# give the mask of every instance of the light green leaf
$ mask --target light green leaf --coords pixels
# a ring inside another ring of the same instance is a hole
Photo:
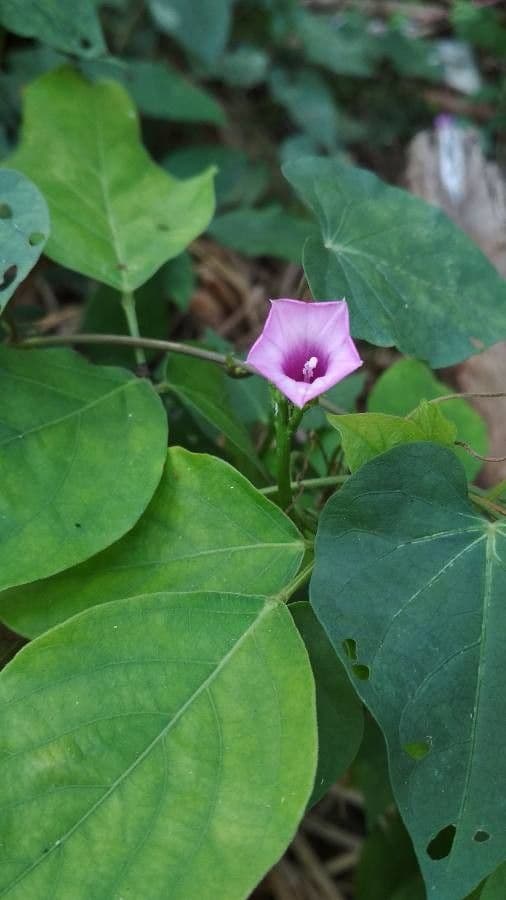
[[[309,803],[311,807],[322,798],[330,787],[341,777],[353,760],[359,748],[363,731],[363,715],[362,706],[334,650],[308,602],[300,601],[288,606],[307,649],[315,680],[318,729],[318,765],[313,791]]]
[[[256,453],[248,431],[236,415],[227,394],[226,381],[227,377],[217,365],[199,360],[189,364],[188,359],[174,354],[169,354],[163,366],[162,373],[164,387],[182,403],[192,415],[203,418],[211,426],[212,431],[224,436],[237,451],[252,463],[259,474],[265,477],[265,471]]]
[[[480,900],[503,900],[506,895],[506,863],[503,863],[487,880],[480,895]]]
[[[247,585],[249,592],[274,595],[281,591],[297,572],[304,553],[304,541],[291,521],[230,465],[212,456],[191,453],[181,448],[170,448],[163,478],[144,515],[133,530],[111,548],[62,576],[0,594],[0,617],[21,633],[34,636],[89,606],[149,591],[167,590],[190,591],[205,587],[210,590],[237,591]]]
[[[212,221],[209,232],[215,240],[248,256],[270,256],[300,263],[304,243],[309,236],[315,233],[314,225],[309,221],[287,214],[278,204],[259,209],[241,209],[219,215]]]
[[[49,234],[49,215],[46,203],[34,184],[17,172],[0,168],[0,314],[18,286],[39,259]]]
[[[0,24],[10,31],[22,36],[35,38],[57,49],[82,57],[92,57],[103,53],[106,49],[96,9],[96,3],[91,0],[35,0],[0,0]]]
[[[422,441],[430,441],[452,447],[456,436],[456,429],[453,423],[446,420],[438,406],[423,400],[419,407],[407,418],[376,413],[362,413],[346,415],[327,415],[328,420],[341,434],[346,462],[352,473],[379,454],[397,445]]]
[[[0,893],[14,900],[118,898],[125,900],[189,900],[193,898],[244,899],[284,850],[295,832],[311,791],[316,763],[316,722],[313,678],[304,647],[285,605],[262,597],[201,593],[176,595],[160,593],[134,598],[87,611],[29,645],[0,675],[0,742],[2,813],[0,821]]]
[[[503,709],[506,681],[503,637],[506,626],[506,521],[489,522],[476,513],[468,499],[465,473],[453,453],[443,448],[425,443],[394,448],[366,465],[329,501],[321,517],[316,544],[316,563],[311,588],[311,603],[341,659],[386,736],[393,791],[416,850],[429,897],[460,900],[503,860],[504,803],[497,785],[506,780],[506,762],[503,751],[506,736]],[[356,660],[349,659],[344,648],[353,641]]]
[[[231,11],[235,0],[148,0],[148,4],[154,20],[160,30],[174,37],[190,54],[194,55],[206,63],[213,63],[225,49],[231,24]]]
[[[413,410],[423,399],[429,400],[452,393],[452,389],[438,380],[426,365],[414,359],[401,359],[388,368],[376,382],[368,396],[367,406],[369,411],[404,416]],[[480,455],[487,455],[489,449],[486,424],[476,410],[464,400],[456,399],[441,404],[441,408],[446,418],[453,422],[457,430],[457,439],[468,442]],[[455,451],[471,481],[482,465],[461,448],[456,447]]]
[[[506,337],[506,284],[478,247],[439,210],[402,190],[385,184],[371,173],[334,160],[307,157],[284,165],[284,174],[303,200],[313,211],[320,225],[321,235],[309,238],[304,247],[304,266],[313,295],[321,300],[345,296],[349,303],[353,335],[380,346],[396,345],[403,352],[428,361],[435,368],[455,363]]]
[[[43,76],[27,88],[24,97],[24,119],[21,144],[8,164],[30,176],[48,199],[53,229],[45,252],[55,261],[121,291],[133,291],[150,278],[164,262],[176,256],[205,229],[212,216],[214,203],[211,171],[183,182],[173,179],[152,161],[140,142],[139,127],[135,111],[128,96],[121,86],[113,82],[91,84],[71,69],[63,68]],[[44,147],[45,165],[40,164],[40,147]]]
[[[120,82],[126,89],[139,109],[144,115],[176,122],[208,122],[222,126],[225,122],[224,110],[211,95],[190,82],[165,62],[146,60],[123,60],[108,58],[107,60],[91,62],[81,67],[89,77],[96,79],[114,79]]]
[[[166,450],[167,424],[162,404],[150,384],[119,369],[94,367],[72,351],[20,351],[0,346],[0,565],[0,587],[4,588],[51,575],[84,560],[118,539],[133,526],[148,504],[160,479]]]

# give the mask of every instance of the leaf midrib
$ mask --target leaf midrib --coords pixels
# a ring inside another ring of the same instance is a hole
[[[198,697],[205,692],[238,650],[255,631],[264,618],[278,607],[280,602],[273,599],[267,599],[253,622],[239,638],[209,675],[175,713],[167,724],[136,759],[116,779],[105,792],[78,820],[62,837],[58,839],[29,866],[1,891],[0,896],[5,896],[36,868],[42,862],[46,861],[54,851],[61,848],[90,816],[94,813],[137,768],[149,755],[152,751],[177,723]]]

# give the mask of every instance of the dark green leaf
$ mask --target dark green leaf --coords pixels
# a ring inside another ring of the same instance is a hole
[[[502,749],[506,738],[502,708],[506,677],[502,636],[506,627],[504,597],[506,589],[506,521],[489,522],[476,513],[468,498],[464,471],[452,452],[428,443],[396,447],[367,464],[330,499],[321,517],[316,545],[316,564],[311,586],[311,603],[357,687],[386,735],[394,795],[414,843],[430,897],[460,900],[504,859],[501,836],[505,817],[502,796],[496,786],[506,779],[506,762]],[[343,642],[355,641],[356,660],[348,659]]]
[[[247,585],[248,592],[272,595],[279,593],[296,574],[304,554],[304,541],[291,521],[230,465],[212,456],[194,454],[180,448],[171,448],[163,477],[153,499],[135,528],[119,542],[105,552],[62,575],[0,595],[0,617],[22,634],[36,635],[89,606],[139,594],[145,591],[171,590],[188,591],[201,589],[235,591]]]
[[[387,754],[385,742],[382,731],[369,713],[364,717],[364,731],[363,740],[352,768],[352,783],[359,788],[364,798],[366,818],[368,830],[372,831],[378,820],[382,816],[393,806],[394,802],[390,785]]]
[[[313,612],[309,603],[302,601],[288,605],[306,647],[315,679],[318,728],[318,766],[309,806],[314,805],[343,774],[356,755],[363,734],[363,717],[362,706],[333,648]]]
[[[180,400],[189,412],[205,419],[211,426],[213,431],[224,436],[237,451],[254,465],[260,475],[266,475],[255,451],[249,434],[245,427],[237,417],[227,397],[226,374],[215,364],[171,354],[167,358],[162,370],[164,383],[167,389]]]
[[[12,350],[0,346],[0,448],[0,588],[26,583],[72,566],[104,548],[120,537],[133,526],[148,504],[160,479],[166,451],[167,425],[163,407],[151,385],[119,369],[94,367],[72,351],[49,350],[45,351]]]
[[[231,10],[235,0],[147,0],[150,10],[155,22],[162,31],[172,36],[191,54],[208,64],[213,63],[225,49],[231,24]]]
[[[193,177],[212,165],[218,169],[215,182],[217,206],[221,207],[254,204],[265,191],[268,180],[268,170],[261,164],[253,164],[243,152],[218,144],[198,144],[184,147],[170,154],[163,160],[163,164],[169,173],[179,178]]]
[[[273,97],[285,108],[295,123],[301,128],[320,146],[331,152],[336,149],[338,142],[337,110],[331,90],[324,78],[317,72],[311,69],[299,69],[295,71],[278,68],[272,72],[269,83]]]
[[[273,256],[300,264],[304,242],[316,230],[311,222],[288,214],[279,206],[274,205],[260,209],[242,209],[217,216],[210,225],[209,232],[215,240],[249,256]]]
[[[305,649],[285,605],[263,597],[202,593],[177,595],[164,593],[140,596],[87,611],[29,645],[0,675],[0,742],[2,815],[0,821],[0,893],[25,900],[51,896],[52,900],[89,900],[100,897],[151,900],[244,899],[290,843],[311,792],[317,756],[314,684]]]
[[[391,900],[397,888],[410,877],[417,877],[417,864],[411,840],[399,816],[395,813],[376,826],[374,830],[365,841],[358,866],[356,879],[357,895],[361,900]],[[416,892],[408,900],[416,900]],[[425,898],[424,890],[421,898]]]
[[[145,60],[118,60],[110,58],[103,61],[95,61],[83,67],[86,74],[96,79],[115,79],[125,87],[141,112],[146,116],[179,122],[208,122],[218,125],[223,125],[225,121],[224,112],[216,100],[201,88],[195,86],[165,62]]]
[[[436,368],[457,362],[506,337],[506,285],[492,265],[474,243],[439,210],[400,189],[386,185],[371,173],[333,160],[307,158],[297,160],[284,166],[284,174],[318,219],[322,236],[310,236],[304,247],[304,266],[313,295],[320,299],[344,297],[349,301],[353,334],[381,346],[395,345],[404,352],[427,360]]]
[[[366,20],[361,20],[359,28],[354,28],[351,19],[348,23],[341,15],[338,22],[336,15],[314,15],[305,11],[300,11],[297,18],[297,32],[302,42],[304,53],[310,62],[324,67],[338,75],[366,76],[371,74],[372,50],[375,42],[368,33]]]

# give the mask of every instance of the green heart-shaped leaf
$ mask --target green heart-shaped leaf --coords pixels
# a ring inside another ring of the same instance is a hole
[[[25,89],[22,142],[7,164],[29,175],[48,200],[53,231],[46,250],[48,256],[62,265],[100,281],[120,291],[133,291],[147,281],[163,263],[181,253],[208,225],[214,210],[213,169],[185,181],[175,180],[153,162],[141,144],[138,119],[128,95],[116,82],[90,83],[70,68],[62,68],[42,76]],[[44,150],[44,166],[40,164],[41,146]]]
[[[313,295],[319,299],[345,298],[349,302],[353,335],[380,346],[396,345],[403,352],[428,361],[435,368],[453,364],[506,337],[506,284],[479,248],[440,211],[404,191],[384,183],[371,173],[334,160],[308,157],[286,164],[284,174],[317,218],[321,234],[306,241],[303,256],[304,267]]]
[[[503,860],[504,801],[497,785],[506,781],[504,697],[506,693],[506,660],[503,647],[506,627],[506,520],[491,522],[478,515],[468,499],[464,471],[451,451],[424,443],[395,447],[366,465],[329,501],[321,517],[316,546],[316,563],[311,588],[311,603],[361,694],[386,735],[394,794],[417,851],[429,897],[460,900]]]
[[[89,610],[27,646],[0,675],[0,775],[2,807],[0,822],[0,893],[15,900],[115,898],[153,900],[204,898],[235,900],[246,897],[287,846],[304,811],[312,787],[317,751],[314,682],[305,649],[285,604],[262,597],[200,593],[175,595],[163,593],[137,597]]]
[[[89,606],[150,591],[166,590],[193,591],[205,586],[209,590],[237,591],[247,586],[248,592],[272,595],[279,593],[296,574],[304,554],[304,540],[290,520],[230,465],[212,456],[191,453],[181,448],[170,448],[162,479],[150,505],[134,529],[113,547],[63,575],[0,594],[0,617],[21,633],[33,636]]]
[[[148,504],[160,479],[166,451],[167,425],[163,407],[151,385],[120,369],[94,367],[73,352],[57,350],[44,351],[12,350],[0,345],[0,554],[0,587],[4,588],[45,577],[80,562],[118,539],[133,526]]]

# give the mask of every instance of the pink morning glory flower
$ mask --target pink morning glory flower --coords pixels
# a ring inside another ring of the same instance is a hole
[[[247,361],[254,369],[270,381],[299,408],[326,391],[362,365],[362,361],[350,335],[348,306],[345,301],[310,302],[288,299],[271,300],[271,308],[263,330],[248,354]]]

